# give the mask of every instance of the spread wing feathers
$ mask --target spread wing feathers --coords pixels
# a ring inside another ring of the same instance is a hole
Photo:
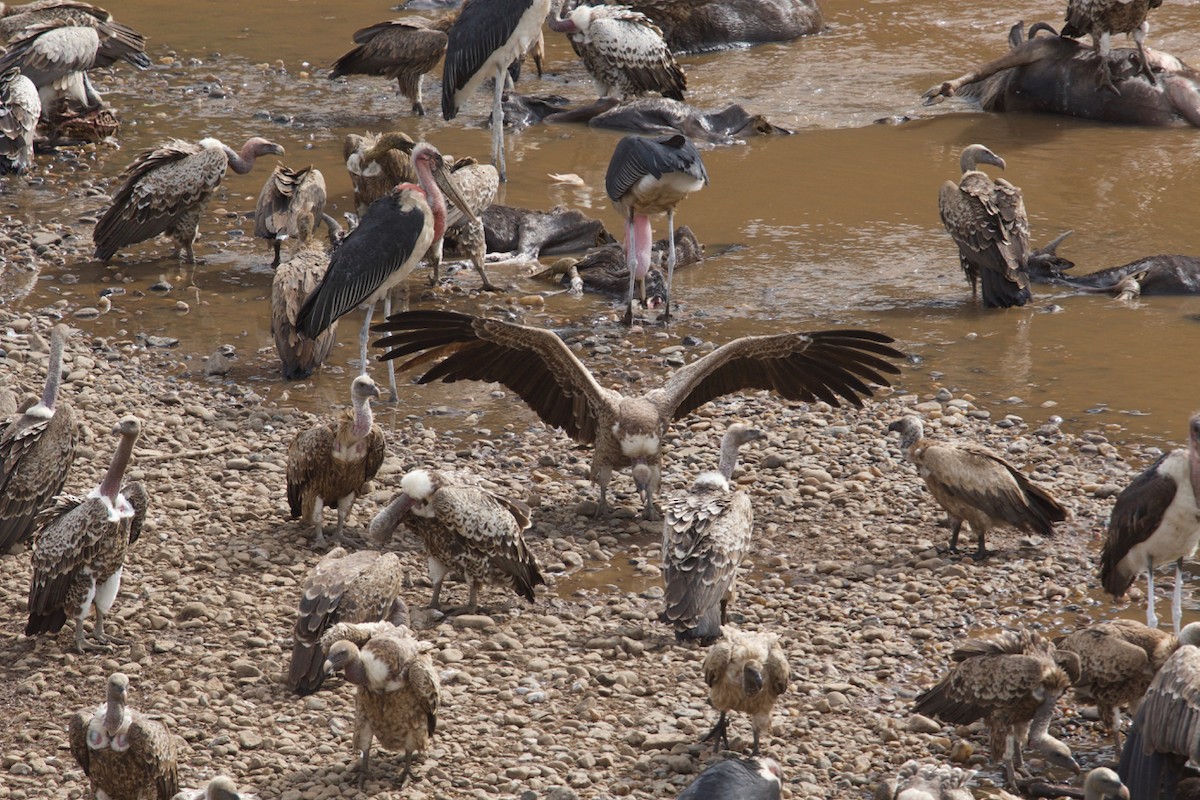
[[[297,327],[304,336],[314,338],[344,314],[407,277],[433,240],[433,217],[422,193],[408,189],[394,192],[372,203],[357,228],[348,235],[331,257],[329,266],[318,289],[305,301],[297,317]]]
[[[35,25],[23,31],[17,39],[12,42],[7,52],[0,56],[0,74],[15,66],[40,89],[72,73],[85,71],[94,67],[100,41],[96,30],[89,27],[79,27],[54,22]]]
[[[323,682],[324,651],[319,646],[321,636],[330,626],[340,622],[376,622],[386,619],[406,623],[406,608],[400,599],[403,577],[398,557],[393,553],[384,554],[374,551],[360,551],[349,554],[340,546],[330,551],[316,566],[306,580],[294,629],[294,645],[288,680],[289,687],[303,695],[315,692]],[[398,600],[403,619],[396,620],[396,605]]]
[[[71,404],[61,400],[56,405],[54,414],[50,419],[21,415],[10,420],[0,427],[0,554],[6,553],[14,545],[29,538],[34,529],[38,513],[47,502],[60,493],[74,459],[79,438],[79,431]]]
[[[670,498],[665,504],[663,550],[665,594],[664,619],[694,629],[694,638],[705,639],[720,635],[720,604],[733,585],[737,570],[750,544],[753,515],[750,498],[745,492],[693,491]]]
[[[406,17],[379,23],[356,31],[353,37],[358,46],[339,57],[334,63],[328,77],[332,79],[351,74],[376,75],[395,79],[412,74],[420,75],[432,69],[445,53],[448,38],[445,32],[431,28],[430,21],[417,17]]]
[[[69,744],[72,755],[83,771],[85,775],[90,775],[90,749],[87,744],[87,732],[91,719],[91,715],[83,709],[72,714],[69,721]]]
[[[121,176],[121,183],[113,198],[113,204],[98,221],[93,232],[93,240],[96,245],[95,257],[100,260],[109,260],[121,247],[150,239],[169,230],[184,217],[206,201],[223,179],[228,163],[225,150],[172,139],[161,147],[141,153]]]
[[[1141,734],[1144,753],[1158,752],[1172,754],[1190,759],[1200,758],[1200,649],[1190,646],[1184,646],[1168,659],[1149,686],[1134,722]]]
[[[959,184],[947,180],[940,192],[939,206],[943,224],[959,248],[961,258],[980,274],[983,284],[985,305],[1001,307],[1024,304],[1030,297],[1026,262],[1029,249],[1029,224],[1020,190],[1003,179],[994,182],[983,172],[973,170],[964,173]]]
[[[398,366],[400,372],[437,361],[417,382],[476,380],[501,383],[520,396],[546,424],[563,429],[574,441],[586,444],[595,441],[597,419],[601,408],[615,414],[620,396],[602,387],[559,337],[551,331],[446,311],[416,311],[396,313],[372,330],[393,333],[373,343],[389,350],[380,358],[384,360],[417,354]]]
[[[172,798],[179,790],[176,745],[171,734],[162,723],[146,718],[138,712],[132,712],[132,719],[128,731],[129,746],[127,757],[135,759],[146,777],[154,781],[158,798]]]
[[[451,121],[457,114],[461,94],[465,96],[486,78],[496,76],[479,74],[494,53],[512,38],[523,13],[535,6],[535,0],[489,0],[482,2],[477,0],[463,5],[449,30],[443,71],[442,106],[444,118]],[[520,49],[515,46],[502,67],[506,67],[518,55]]]
[[[477,218],[493,203],[499,187],[499,172],[491,165],[479,164],[472,159],[469,163],[455,166],[451,173],[455,185],[472,212]],[[446,230],[448,231],[467,222],[468,218],[460,209],[447,198]]]
[[[45,510],[38,520],[45,520],[44,526],[38,534],[32,556],[33,571],[28,604],[31,629],[35,619],[50,618],[53,626],[63,614],[62,609],[72,580],[77,570],[84,568],[106,548],[114,545],[114,540],[123,532],[122,523],[110,522],[108,508],[97,498],[82,499],[66,495],[55,498],[55,505]]]
[[[1044,536],[1053,534],[1053,524],[1065,520],[1066,512],[1053,496],[1034,484],[1019,470],[997,455],[983,448],[968,444],[956,445],[931,445],[925,447],[922,457],[922,472],[926,479],[937,483],[940,491],[950,495],[998,520],[1003,520],[1021,530],[1032,530]]]
[[[683,173],[708,183],[709,179],[701,157],[694,145],[683,135],[678,134],[653,139],[639,136],[625,136],[617,145],[610,160],[605,179],[605,187],[608,195],[614,202],[626,196],[641,179],[648,176],[659,178],[668,173]]]
[[[122,487],[121,493],[134,509],[134,515],[130,518],[128,538],[130,544],[136,542],[140,535],[149,504],[149,497],[148,492],[143,483],[139,481]]]
[[[454,541],[449,545],[452,550],[473,553],[486,559],[490,567],[510,577],[512,589],[531,602],[535,599],[534,586],[545,583],[536,560],[524,541],[522,530],[530,525],[527,513],[518,517],[512,513],[510,503],[481,488],[469,486],[443,486],[436,491],[431,501],[436,518]]]
[[[333,345],[337,326],[336,321],[314,339],[301,336],[295,327],[298,314],[305,299],[317,289],[329,265],[329,258],[322,246],[315,244],[300,250],[276,269],[272,282],[272,330],[277,352],[281,360],[284,379],[299,380],[307,377],[324,362]]]
[[[33,166],[33,137],[41,110],[41,102],[37,89],[29,79],[14,69],[0,75],[0,175],[8,172],[23,173]]]
[[[592,13],[605,15],[593,19],[585,34],[572,36],[572,43],[590,73],[602,82],[629,94],[657,92],[666,97],[681,101],[686,90],[686,76],[668,47],[659,28],[645,15],[625,7],[600,7]]]
[[[326,200],[326,187],[322,173],[310,166],[299,170],[293,170],[279,164],[264,184],[257,201],[255,217],[255,236],[263,238],[275,238],[280,235],[299,237],[304,240],[312,233],[317,220],[323,214]]]
[[[647,396],[666,418],[678,419],[707,402],[724,395],[749,389],[772,390],[788,400],[807,401],[822,400],[836,407],[844,400],[857,407],[874,392],[866,382],[887,386],[889,382],[882,373],[899,374],[899,368],[883,359],[904,359],[904,354],[888,345],[895,340],[883,334],[862,330],[833,330],[744,337],[725,344],[703,357],[675,371],[661,388],[651,391]]]
[[[1178,488],[1176,480],[1163,469],[1165,462],[1175,453],[1166,453],[1133,479],[1119,495],[1111,513],[1100,562],[1100,579],[1105,591],[1116,597],[1124,594],[1144,565],[1138,565],[1133,569],[1122,569],[1121,565],[1132,548],[1150,538],[1162,523],[1166,510],[1174,500]]]

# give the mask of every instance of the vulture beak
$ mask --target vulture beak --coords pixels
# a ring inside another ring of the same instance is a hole
[[[978,161],[996,166],[1003,170],[1006,169],[1006,163],[1003,158],[989,151],[987,151],[978,155]]]
[[[443,162],[433,170],[433,176],[438,186],[446,195],[450,202],[468,218],[470,222],[475,223],[478,219],[462,195],[453,176]]]
[[[746,665],[743,671],[743,687],[746,694],[752,696],[757,694],[763,689],[763,677],[762,672],[751,663]]]

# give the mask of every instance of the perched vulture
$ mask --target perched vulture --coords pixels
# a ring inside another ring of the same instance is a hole
[[[40,401],[0,424],[0,556],[29,538],[35,529],[38,514],[45,505],[61,492],[74,459],[79,438],[79,428],[71,403],[58,399],[61,376],[63,350],[71,329],[60,323],[52,329],[46,384]]]
[[[178,791],[177,749],[172,735],[162,723],[145,717],[127,706],[128,677],[116,671],[108,679],[106,701],[93,712],[79,710],[69,720],[69,740],[72,754],[89,780],[94,797],[126,800],[171,800]]]
[[[729,599],[733,596],[737,570],[750,545],[753,522],[753,511],[749,492],[735,489],[731,481],[740,445],[766,436],[761,431],[742,424],[733,424],[723,435],[718,472],[702,472],[687,492],[672,497],[665,502],[662,550],[665,589],[663,621],[674,625],[677,639],[696,639],[707,646],[720,638]]]
[[[401,481],[401,493],[372,520],[369,533],[376,542],[384,543],[402,520],[420,538],[426,550],[433,589],[430,607],[440,610],[440,591],[446,575],[455,570],[469,582],[469,599],[463,611],[474,613],[477,607],[477,594],[480,583],[507,586],[529,602],[535,601],[534,587],[544,583],[536,558],[526,545],[522,532],[530,526],[529,508],[521,501],[490,492],[479,487],[456,482],[444,473],[418,469],[406,474]]]
[[[36,127],[41,113],[41,101],[36,86],[15,67],[0,74],[0,174],[23,174],[33,167],[34,159],[34,140]]]
[[[984,718],[989,730],[992,761],[1002,761],[1007,783],[1013,786],[1020,750],[1027,744],[1038,749],[1051,764],[1080,771],[1067,745],[1049,734],[1049,727],[1057,701],[1070,686],[1070,675],[1056,662],[1054,645],[1035,632],[1023,630],[1016,632],[1007,631],[961,642],[951,656],[956,665],[935,685],[917,697],[913,712],[937,718],[952,725],[966,725]]]
[[[389,348],[382,359],[413,356],[399,366],[400,371],[431,364],[417,382],[476,380],[501,383],[519,395],[546,424],[560,428],[577,443],[595,445],[590,476],[601,489],[597,515],[607,512],[606,491],[613,471],[643,465],[649,468],[635,473],[647,518],[654,518],[653,497],[659,483],[661,443],[671,422],[713,399],[746,389],[772,389],[790,401],[825,401],[835,406],[844,401],[860,407],[862,397],[873,394],[867,381],[887,386],[886,374],[898,374],[899,369],[884,359],[904,357],[889,345],[891,337],[870,331],[840,330],[743,337],[726,344],[672,373],[661,386],[640,397],[627,397],[602,386],[554,331],[445,311],[414,311],[395,314],[373,329],[391,334],[375,342],[376,347]]]
[[[32,556],[33,571],[28,603],[29,618],[25,630],[27,636],[59,632],[69,616],[75,617],[75,642],[77,651],[108,648],[108,642],[122,641],[105,634],[104,620],[118,593],[127,547],[138,539],[149,502],[148,494],[140,481],[122,488],[121,481],[132,454],[133,446],[140,433],[140,423],[135,417],[124,417],[112,430],[120,440],[109,467],[100,483],[86,499],[62,494],[38,517],[42,526],[35,539]],[[96,622],[91,635],[99,644],[84,645],[84,621],[95,608]]]
[[[763,733],[770,734],[770,717],[778,697],[786,690],[789,679],[789,666],[777,635],[736,631],[726,628],[724,637],[712,645],[703,663],[704,679],[709,688],[710,700],[720,714],[718,722],[701,741],[714,741],[714,749],[729,747],[727,712],[738,711],[750,715],[753,728],[752,756],[759,755],[760,739]]]
[[[382,430],[373,421],[370,400],[380,394],[373,380],[365,374],[355,378],[351,387],[351,407],[343,412],[335,423],[323,423],[297,434],[289,446],[286,471],[287,495],[292,519],[303,518],[311,522],[315,529],[313,548],[324,547],[322,513],[326,504],[336,505],[338,523],[334,538],[341,543],[346,518],[363,484],[374,477],[386,456],[386,441]]]
[[[782,771],[778,762],[770,758],[754,758],[748,759],[728,758],[709,766],[677,796],[677,800],[780,800],[782,793]]]
[[[257,158],[269,154],[284,155],[284,148],[260,137],[252,137],[246,141],[239,154],[213,137],[194,143],[173,139],[158,148],[141,152],[122,174],[111,206],[97,222],[93,232],[96,259],[107,262],[121,248],[151,239],[165,232],[176,243],[176,253],[190,263],[195,263],[193,244],[197,234],[200,218],[212,193],[220,186],[228,166],[240,175],[250,172]]]
[[[324,666],[326,673],[343,672],[346,681],[357,686],[354,746],[361,754],[358,784],[361,790],[367,778],[372,740],[377,739],[384,748],[405,751],[405,768],[390,788],[399,789],[410,775],[413,754],[425,749],[435,730],[440,699],[440,682],[429,656],[422,653],[422,646],[407,629],[383,622],[354,624],[341,623],[330,628],[322,638],[321,645],[329,654]]]
[[[1190,417],[1188,447],[1168,452],[1135,478],[1118,496],[1110,517],[1100,564],[1100,579],[1105,591],[1117,598],[1125,593],[1139,573],[1144,571],[1147,577],[1147,625],[1155,629],[1159,623],[1155,612],[1154,569],[1174,561],[1176,568],[1176,578],[1172,606],[1173,629],[1177,636],[1181,628],[1182,616],[1183,560],[1192,556],[1200,543],[1200,413]]]
[[[404,577],[398,555],[367,550],[349,553],[341,547],[335,547],[320,560],[306,579],[294,629],[294,644],[288,678],[288,686],[299,695],[307,695],[317,691],[323,682],[325,653],[320,649],[320,640],[328,628],[339,623],[364,623],[386,621],[405,626],[409,623],[407,606],[401,596]]]
[[[293,170],[280,163],[264,184],[258,197],[255,215],[255,236],[272,241],[274,256],[271,267],[279,267],[282,241],[293,237],[303,244],[311,237],[317,224],[330,219],[325,215],[326,191],[324,178],[321,172],[310,166],[299,170]]]
[[[1006,523],[1022,531],[1031,531],[1046,537],[1053,533],[1053,524],[1066,520],[1066,511],[1050,493],[1032,483],[1022,472],[992,451],[974,444],[937,443],[924,438],[923,425],[919,417],[907,416],[892,423],[888,430],[901,432],[900,446],[906,458],[916,466],[929,491],[950,517],[952,529],[948,550],[955,552],[963,521],[968,522],[977,539],[976,559],[987,557],[986,534],[992,526]]]
[[[1092,38],[1094,51],[1099,55],[1103,85],[1119,95],[1121,91],[1113,84],[1111,68],[1108,60],[1111,52],[1111,36],[1115,33],[1132,34],[1140,59],[1142,72],[1153,86],[1157,83],[1148,61],[1144,47],[1144,40],[1149,30],[1147,19],[1149,11],[1162,5],[1162,0],[1068,0],[1065,23],[1060,35],[1065,37],[1078,38],[1086,35]]]
[[[971,144],[960,155],[961,179],[957,184],[948,179],[940,190],[939,205],[942,222],[959,249],[960,263],[975,296],[978,283],[982,283],[982,299],[985,307],[1005,308],[1024,305],[1031,297],[1027,260],[1029,252],[1029,224],[1020,189],[1003,179],[994,182],[976,166],[982,162],[1005,169],[1005,161],[981,144]]]
[[[328,75],[329,79],[355,74],[382,76],[397,80],[400,94],[412,102],[412,113],[425,116],[421,87],[423,75],[433,69],[445,54],[448,36],[442,26],[420,17],[408,16],[375,24],[355,32],[353,38],[357,46],[337,59]]]

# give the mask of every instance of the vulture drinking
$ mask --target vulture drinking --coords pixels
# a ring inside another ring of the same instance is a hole
[[[422,76],[434,68],[446,52],[447,35],[438,24],[416,16],[408,16],[375,24],[354,32],[353,38],[357,46],[337,59],[327,77],[332,80],[347,75],[356,74],[388,77],[397,81],[400,94],[411,101],[413,114],[425,116],[422,94]]]
[[[292,519],[303,518],[315,525],[313,547],[324,547],[322,513],[326,504],[336,505],[338,522],[334,539],[341,543],[346,518],[363,484],[374,477],[385,457],[386,444],[383,432],[373,421],[370,400],[379,397],[379,390],[368,375],[358,375],[351,384],[351,407],[343,412],[335,423],[321,424],[299,433],[289,445],[286,472],[288,502]]]
[[[770,758],[728,758],[713,764],[707,768],[677,796],[677,800],[780,800],[782,793],[782,771],[778,762]]]
[[[948,513],[952,528],[948,550],[955,552],[963,521],[968,522],[977,539],[976,558],[987,557],[986,534],[992,526],[1006,523],[1022,531],[1031,531],[1043,536],[1053,534],[1053,524],[1066,520],[1066,511],[1050,493],[1032,483],[1022,472],[992,451],[971,443],[957,444],[933,442],[924,438],[923,424],[917,416],[907,416],[890,424],[889,431],[900,431],[900,446],[907,459],[915,465],[933,497]]]
[[[835,406],[845,401],[857,406],[873,392],[867,382],[888,385],[884,374],[899,374],[899,369],[885,359],[903,359],[903,354],[889,346],[891,337],[867,330],[838,330],[743,337],[726,344],[672,373],[661,386],[642,396],[627,397],[602,386],[555,332],[547,330],[446,311],[414,311],[395,314],[374,330],[391,333],[374,344],[387,349],[383,359],[413,356],[399,366],[401,370],[432,364],[417,382],[476,380],[501,383],[519,395],[546,424],[560,428],[577,443],[595,445],[590,477],[601,488],[597,514],[607,511],[606,492],[613,470],[645,466],[634,473],[647,518],[654,517],[653,496],[659,482],[661,443],[671,422],[713,399],[745,389],[772,389],[790,401],[825,401]]]
[[[96,224],[93,233],[96,259],[107,262],[123,247],[145,241],[165,233],[173,240],[180,255],[189,263],[195,263],[193,244],[196,238],[200,219],[211,195],[220,186],[228,167],[240,175],[250,172],[257,158],[266,155],[283,155],[284,148],[258,136],[246,141],[239,153],[213,137],[194,143],[173,139],[160,147],[140,153],[120,176],[120,184],[113,196],[112,204]]]
[[[789,680],[789,666],[776,634],[744,632],[726,628],[724,637],[712,645],[703,663],[704,680],[709,688],[710,700],[719,713],[719,720],[701,741],[713,741],[715,749],[729,749],[727,713],[731,711],[746,713],[751,717],[753,732],[752,757],[759,754],[761,735],[770,733],[770,717],[778,697],[786,690]]]
[[[733,424],[723,436],[718,471],[702,473],[687,492],[672,497],[665,502],[662,550],[665,590],[663,620],[674,626],[677,639],[697,639],[705,646],[720,638],[728,602],[733,593],[737,570],[749,547],[753,523],[753,511],[749,493],[735,488],[731,481],[739,446],[765,436],[760,430],[741,424]]]
[[[1105,590],[1116,598],[1123,595],[1142,571],[1147,575],[1147,625],[1155,629],[1159,622],[1155,611],[1154,570],[1160,566],[1175,562],[1176,576],[1172,605],[1173,631],[1178,635],[1182,622],[1183,560],[1193,555],[1200,540],[1200,413],[1190,418],[1188,447],[1168,452],[1135,478],[1118,496],[1110,517],[1100,563],[1100,580]]]
[[[355,716],[354,747],[361,755],[358,783],[360,790],[367,779],[372,740],[377,739],[384,748],[405,751],[405,768],[391,788],[399,789],[410,775],[413,754],[425,749],[435,730],[440,699],[440,683],[429,656],[422,653],[422,647],[407,629],[383,622],[355,624],[341,623],[328,630],[320,643],[329,655],[323,666],[327,673],[342,672],[346,680],[357,687]]]
[[[1040,751],[1050,763],[1078,772],[1079,768],[1066,744],[1050,735],[1049,726],[1057,701],[1070,686],[1070,675],[1056,662],[1054,645],[1035,632],[1023,630],[1016,632],[1007,631],[962,642],[950,656],[956,665],[937,684],[917,697],[913,712],[935,717],[952,725],[965,725],[983,719],[989,729],[992,761],[1001,761],[1009,784],[1015,781],[1015,765],[1021,762],[1020,751],[1027,743]]]
[[[116,671],[108,677],[106,701],[92,712],[78,710],[69,720],[69,741],[72,754],[89,780],[94,797],[127,800],[171,800],[179,790],[176,745],[171,733],[162,723],[148,718],[128,707],[128,676]]]
[[[959,249],[960,263],[975,296],[977,284],[982,284],[982,299],[985,307],[1005,308],[1024,305],[1030,298],[1030,282],[1026,264],[1029,248],[1029,224],[1020,189],[1003,179],[994,182],[976,166],[984,162],[1005,169],[1005,161],[981,144],[973,144],[963,149],[960,158],[962,176],[959,182],[946,181],[940,190],[939,205],[942,222]]]
[[[294,171],[280,163],[264,184],[258,197],[255,214],[255,236],[271,241],[274,253],[272,267],[279,267],[282,242],[293,237],[302,243],[308,240],[318,223],[330,219],[325,216],[326,190],[323,174],[311,166]]]
[[[651,214],[666,213],[668,222],[668,245],[665,319],[670,317],[670,291],[676,260],[674,245],[674,208],[690,194],[709,184],[709,178],[699,152],[687,137],[678,134],[653,139],[640,136],[626,136],[617,144],[609,163],[605,180],[606,193],[625,220],[625,252],[630,274],[625,323],[632,324],[635,281],[641,286],[641,301],[645,303],[645,278],[648,272],[653,239],[649,218]]]
[[[33,573],[28,602],[27,636],[59,632],[69,616],[75,618],[75,645],[79,652],[89,649],[107,649],[108,643],[121,641],[105,635],[104,622],[119,590],[127,547],[138,539],[149,501],[148,494],[140,482],[122,487],[121,482],[140,431],[140,422],[134,417],[124,417],[111,431],[119,437],[119,443],[107,471],[98,486],[85,498],[62,494],[39,517],[42,526],[35,540],[32,556]],[[91,636],[99,644],[85,645],[84,622],[94,607],[96,620]]]
[[[529,508],[521,501],[454,480],[446,473],[417,469],[406,474],[401,481],[401,493],[372,520],[370,534],[375,541],[383,543],[402,520],[414,531],[425,547],[433,589],[430,607],[440,610],[440,591],[446,575],[453,571],[463,575],[469,584],[469,597],[463,612],[475,613],[479,584],[505,585],[529,602],[535,601],[534,587],[544,583],[536,558],[526,545],[522,532],[530,526]]]
[[[1144,40],[1148,30],[1147,16],[1150,10],[1161,6],[1163,0],[1068,0],[1065,23],[1060,35],[1075,38],[1089,35],[1100,62],[1103,85],[1114,92],[1121,94],[1113,82],[1109,61],[1112,33],[1132,34],[1139,56],[1142,72],[1152,85],[1156,82],[1144,50]]]
[[[38,513],[50,500],[61,492],[74,459],[79,438],[79,429],[71,403],[58,400],[64,346],[70,331],[66,325],[60,324],[52,328],[46,383],[40,401],[0,424],[0,556],[30,537],[36,526]]]
[[[41,113],[41,100],[34,84],[15,67],[0,74],[0,174],[24,174],[34,165],[34,140],[36,127]]]
[[[389,621],[394,624],[407,626],[409,622],[407,607],[401,596],[404,576],[399,559],[395,554],[366,550],[349,553],[341,547],[335,547],[320,560],[306,579],[294,629],[294,644],[288,678],[288,686],[299,695],[307,695],[317,691],[323,682],[325,653],[320,647],[320,639],[329,628],[339,623],[363,623]]]

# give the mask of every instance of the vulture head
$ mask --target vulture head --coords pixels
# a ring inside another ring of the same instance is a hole
[[[329,650],[323,666],[326,675],[332,675],[342,670],[346,680],[356,685],[365,685],[367,680],[358,646],[349,640],[340,640],[332,645]]]
[[[129,681],[124,673],[116,672],[109,677],[107,685],[105,714],[103,724],[104,731],[111,737],[115,737],[124,723]]]
[[[979,164],[987,164],[999,167],[1001,169],[1005,169],[1006,165],[1004,160],[982,144],[972,144],[964,148],[960,156],[960,166],[963,173],[976,169]]]
[[[1089,771],[1084,784],[1084,796],[1090,800],[1129,800],[1130,796],[1129,789],[1123,785],[1116,772],[1107,768],[1097,768]]]
[[[909,415],[894,421],[888,427],[888,432],[899,432],[901,437],[901,448],[906,450],[913,444],[924,437],[923,424],[919,417]]]

